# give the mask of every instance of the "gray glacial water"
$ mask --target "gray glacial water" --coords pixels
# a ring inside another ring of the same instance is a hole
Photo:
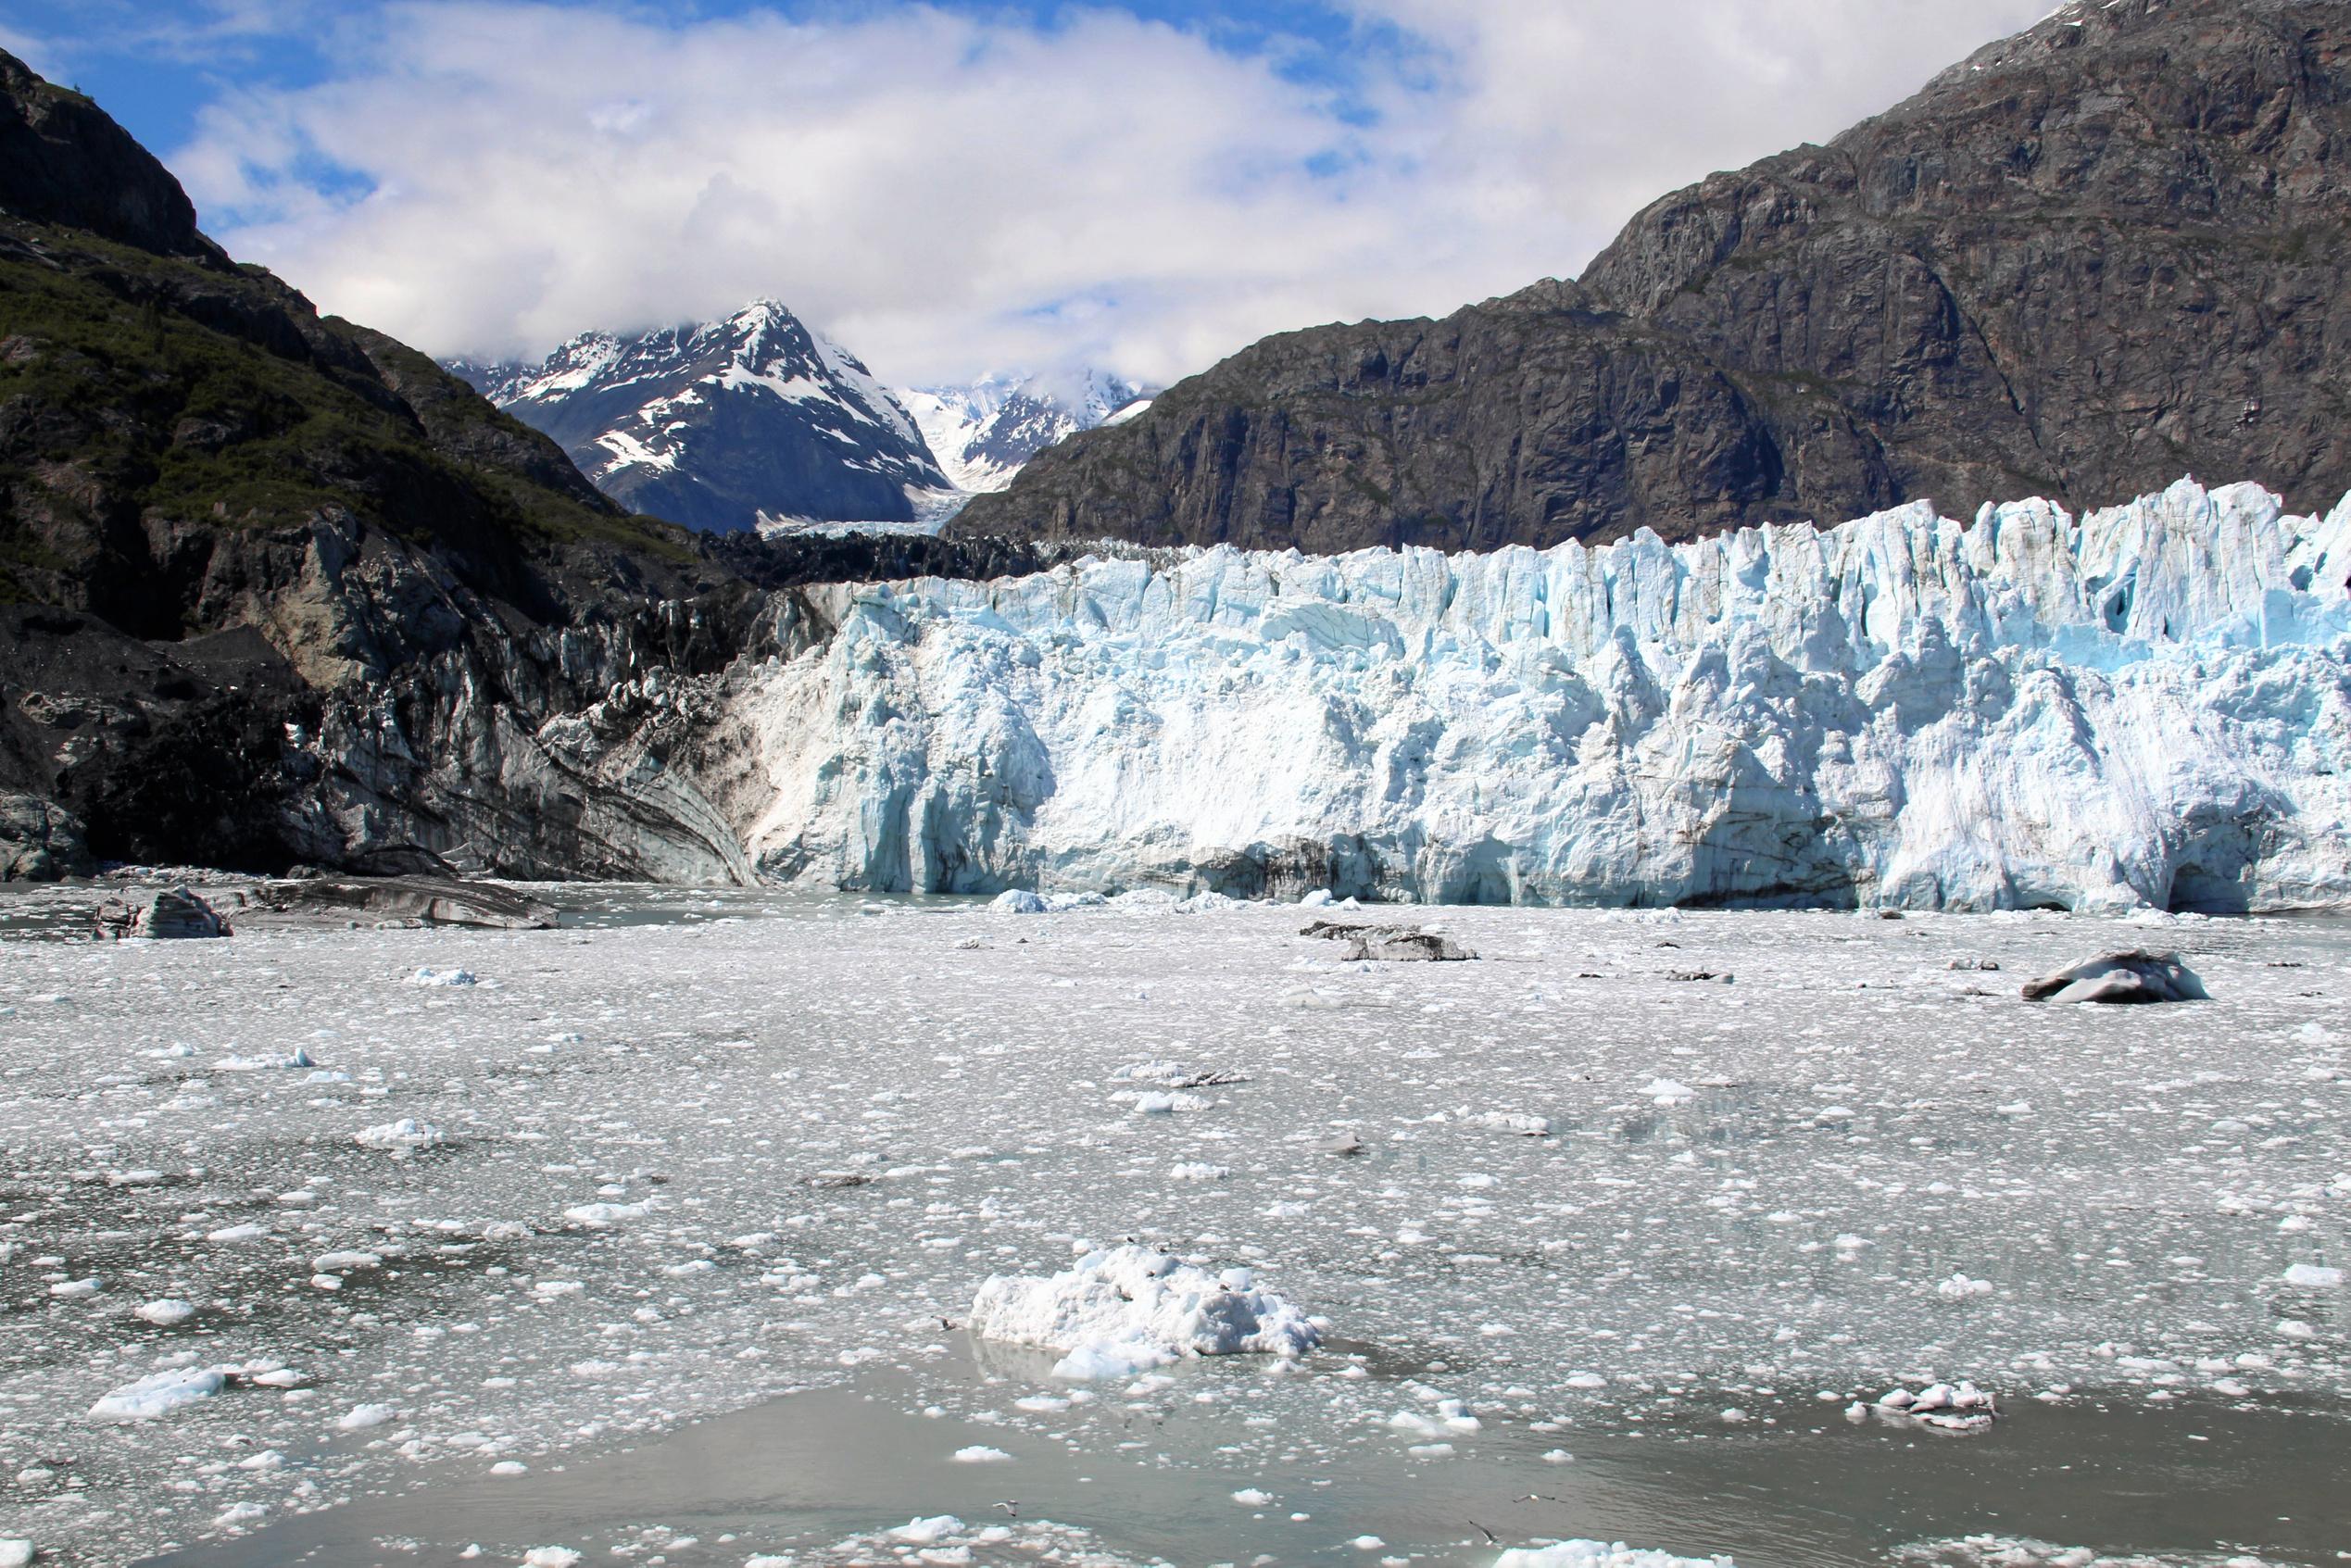
[[[534,1547],[645,1562],[1401,1561],[1490,1563],[1502,1547],[1583,1537],[1754,1564],[2338,1562],[2351,1547],[2351,1374],[2341,1271],[2351,1259],[2351,929],[2341,921],[1423,909],[1483,958],[1465,965],[1348,965],[1289,909],[1095,909],[1015,917],[969,903],[580,888],[558,933],[258,928],[223,943],[70,943],[72,892],[34,895],[0,942],[0,1537],[29,1537],[60,1562],[521,1562]],[[1328,1320],[1326,1348],[1295,1363],[1226,1357],[1083,1385],[1051,1376],[1051,1356],[973,1342],[960,1325],[983,1278],[1065,1269],[1078,1243],[1132,1237],[1231,1266]],[[2065,1010],[2018,998],[2024,976],[2122,945],[2180,949],[2217,999],[2172,1009]],[[1964,1378],[1998,1395],[2005,1419],[1969,1437],[1846,1410],[1895,1386]],[[1165,1114],[1138,1109],[1175,1065],[1234,1076]],[[140,1407],[193,1378],[197,1391],[141,1421],[93,1419],[102,1396]],[[176,1324],[133,1312],[168,1300],[193,1310]]]

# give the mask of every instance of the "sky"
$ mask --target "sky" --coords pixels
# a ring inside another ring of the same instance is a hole
[[[1642,205],[1697,178],[1837,131],[1910,94],[1940,69],[2047,12],[2047,0],[0,0],[0,45],[94,96],[180,176],[212,236],[342,313],[440,356],[536,357],[583,330],[630,330],[725,315],[755,297],[776,297],[900,385],[955,384],[991,371],[1100,370],[1164,384],[1271,332],[1336,320],[1440,314],[1550,276],[1573,277]]]

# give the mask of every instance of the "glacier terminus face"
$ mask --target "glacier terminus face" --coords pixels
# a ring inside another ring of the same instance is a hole
[[[1025,579],[816,588],[793,610],[796,654],[734,674],[728,704],[736,765],[711,792],[764,876],[855,889],[985,893],[1012,886],[1111,893],[1139,886],[1455,902],[1851,905],[1863,907],[2266,909],[2351,901],[2351,500],[2322,520],[2291,516],[2262,488],[2181,483],[2163,494],[2078,519],[2042,500],[1986,508],[1965,526],[1919,503],[1838,527],[1769,526],[1670,547],[1647,532],[1615,545],[1452,557],[1418,548],[1319,558],[1230,550],[1093,557]]]

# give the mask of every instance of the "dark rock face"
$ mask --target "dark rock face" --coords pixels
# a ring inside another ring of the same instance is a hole
[[[96,864],[89,854],[82,825],[69,811],[52,802],[26,794],[0,792],[0,881],[47,882],[94,873]]]
[[[225,262],[225,257],[197,232],[195,209],[177,182],[89,99],[46,83],[11,56],[0,53],[0,211],[18,219],[80,229],[145,250]]]
[[[977,498],[953,525],[961,533],[1333,550],[1408,543],[1454,549],[1619,537],[1646,525],[1673,539],[1771,521],[1838,521],[1924,495],[1963,517],[1983,502],[2040,494],[2078,508],[2156,490],[2181,475],[2262,481],[2301,508],[2326,509],[2351,488],[2351,8],[2317,0],[2118,0],[2074,6],[1948,71],[1909,102],[1838,137],[1678,191],[1642,212],[1583,274],[1429,320],[1327,327],[1271,338],[1162,395],[1148,413],[1042,453],[1001,496]]]
[[[853,357],[814,333],[779,304],[763,300],[723,321],[622,337],[601,332],[583,335],[537,366],[455,366],[497,405],[555,438],[602,492],[629,508],[703,532],[751,531],[762,516],[827,521],[909,521],[916,516],[909,490],[946,492],[949,483],[906,410]]]

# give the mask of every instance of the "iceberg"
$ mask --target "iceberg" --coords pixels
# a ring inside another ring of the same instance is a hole
[[[730,773],[716,792],[764,876],[843,888],[986,894],[1163,887],[1184,893],[1483,903],[2225,911],[2351,902],[2351,497],[2325,518],[2291,517],[2266,489],[2180,482],[2166,492],[2079,518],[2044,500],[1986,508],[1964,524],[1921,502],[1832,528],[1776,524],[1671,546],[1646,530],[1620,543],[1454,556],[1417,548],[1321,558],[1218,549],[1096,555],[1019,579],[825,585],[778,606],[778,654],[729,682]]]

